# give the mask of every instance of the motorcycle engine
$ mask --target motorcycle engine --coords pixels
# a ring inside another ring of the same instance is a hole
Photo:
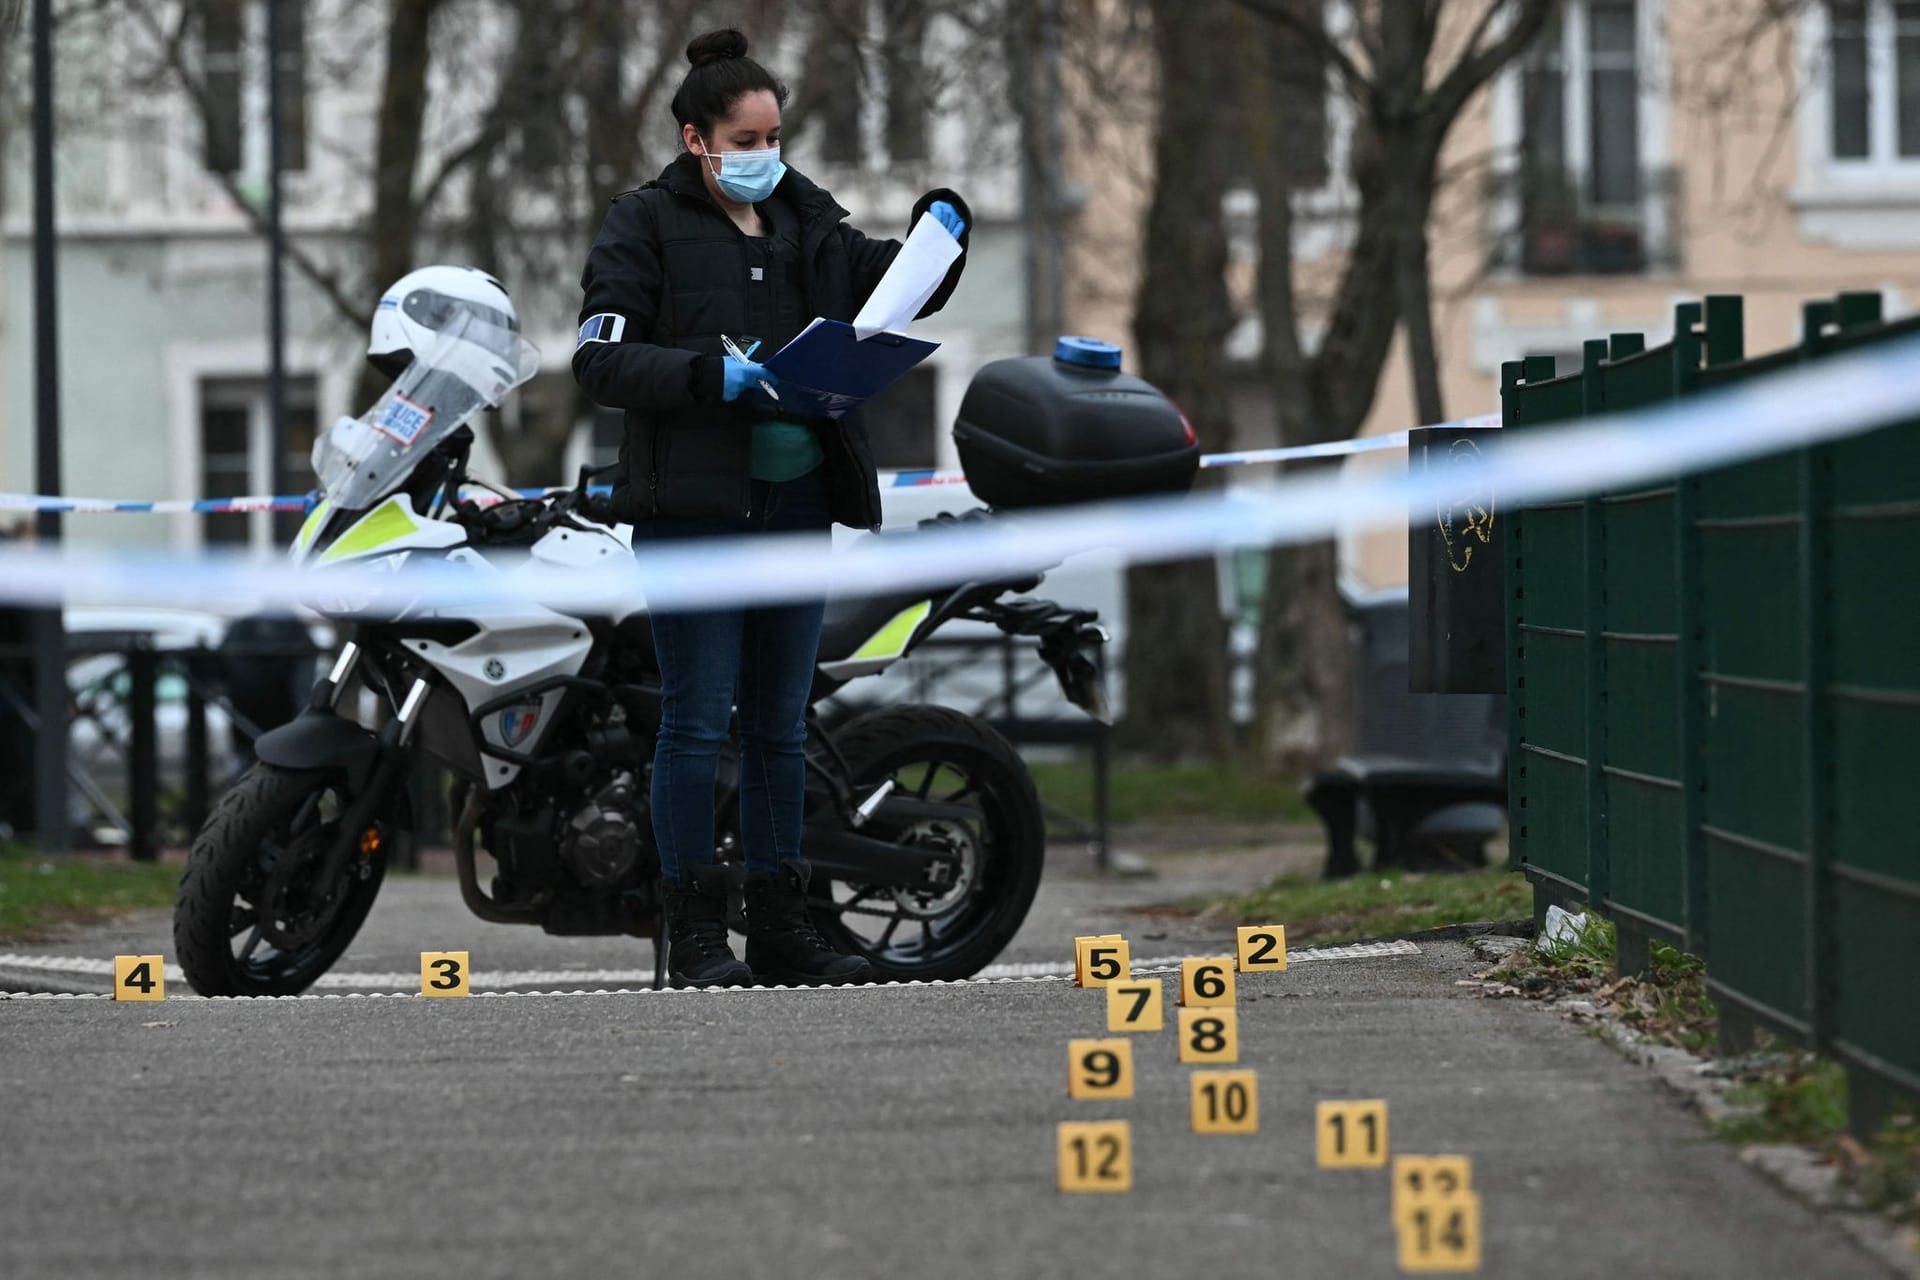
[[[621,886],[643,854],[643,833],[635,818],[635,774],[619,771],[578,810],[566,825],[559,848],[562,860],[582,885],[591,888],[611,888]]]

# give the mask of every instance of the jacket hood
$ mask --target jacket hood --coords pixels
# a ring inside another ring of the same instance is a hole
[[[789,164],[774,193],[793,205],[803,224],[810,229],[817,223],[833,224],[847,217],[848,213],[828,192]],[[646,186],[664,188],[676,194],[713,202],[700,172],[702,158],[684,151],[665,167],[659,176]]]

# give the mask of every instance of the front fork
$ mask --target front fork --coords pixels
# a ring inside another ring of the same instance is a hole
[[[353,798],[339,818],[337,834],[324,853],[318,883],[329,887],[342,884],[349,859],[358,851],[361,837],[385,806],[395,786],[403,780],[408,761],[408,745],[431,685],[416,677],[395,716],[373,734],[358,725],[353,726],[372,739],[371,757],[362,765]],[[342,720],[337,707],[362,658],[358,644],[349,640],[326,678],[314,688],[308,714],[323,714]],[[329,913],[337,910],[345,895],[330,894]]]

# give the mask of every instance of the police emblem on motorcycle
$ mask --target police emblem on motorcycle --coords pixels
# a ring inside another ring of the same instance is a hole
[[[506,669],[504,664],[499,658],[489,658],[484,665],[483,670],[485,676],[491,680],[500,680],[506,675]]]
[[[370,424],[378,431],[402,445],[411,445],[432,419],[432,410],[409,400],[396,392],[388,402],[382,406]]]
[[[506,709],[499,713],[498,726],[502,745],[511,748],[519,746],[530,734],[540,719],[540,704],[535,702]]]

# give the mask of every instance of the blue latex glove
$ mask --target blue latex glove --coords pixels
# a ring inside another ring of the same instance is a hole
[[[957,240],[966,229],[967,223],[957,209],[949,202],[942,200],[931,204],[927,211]]]
[[[777,387],[778,379],[761,364],[728,356],[724,357],[723,378],[723,400],[729,402],[735,401],[748,391],[766,397],[759,383],[764,382]]]

